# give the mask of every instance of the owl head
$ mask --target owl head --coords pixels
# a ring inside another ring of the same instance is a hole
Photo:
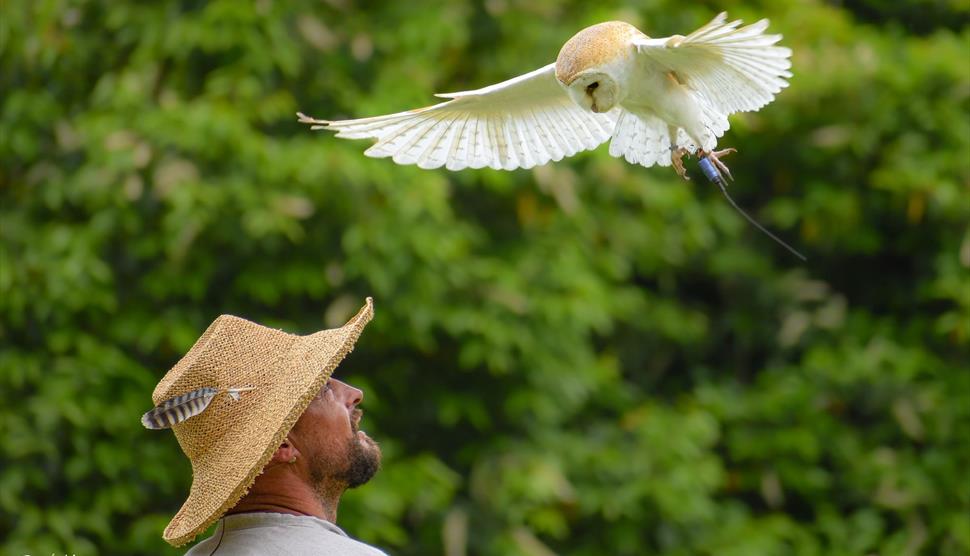
[[[572,100],[578,105],[595,113],[605,113],[614,108],[618,102],[618,90],[617,83],[610,74],[598,69],[589,69],[578,74],[567,87],[567,91]]]
[[[568,40],[559,52],[556,63],[556,76],[576,104],[593,112],[602,113],[610,111],[621,101],[622,92],[617,78],[631,53],[630,41],[632,37],[643,35],[629,23],[614,21],[602,23],[585,28]]]

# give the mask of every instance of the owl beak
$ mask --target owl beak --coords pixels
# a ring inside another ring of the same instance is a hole
[[[600,109],[597,106],[595,100],[594,100],[591,105],[591,110],[595,113],[600,113]]]

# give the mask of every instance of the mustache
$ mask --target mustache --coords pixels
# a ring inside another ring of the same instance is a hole
[[[353,432],[356,433],[359,431],[359,427],[362,416],[362,410],[355,408],[351,414],[351,423]]]

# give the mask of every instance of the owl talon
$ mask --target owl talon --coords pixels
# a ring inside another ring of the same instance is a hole
[[[675,170],[680,177],[690,182],[690,177],[687,175],[682,158],[689,153],[684,147],[677,147],[671,154],[671,162]]]
[[[718,151],[714,151],[707,153],[704,151],[699,151],[699,158],[708,158],[717,168],[722,174],[726,176],[732,181],[734,181],[731,173],[727,166],[718,158],[738,151],[734,148],[728,148]]]

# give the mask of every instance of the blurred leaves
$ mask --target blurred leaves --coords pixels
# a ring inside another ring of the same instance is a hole
[[[0,534],[5,552],[164,554],[161,531],[187,493],[191,471],[172,436],[148,433],[139,424],[154,384],[217,315],[228,312],[303,334],[342,323],[368,294],[376,297],[377,317],[339,373],[367,392],[365,426],[385,447],[384,469],[370,485],[345,495],[339,522],[347,531],[394,554],[719,554],[964,554],[970,551],[970,375],[965,371],[970,343],[970,84],[968,10],[961,2],[720,3],[553,2],[549,0],[435,1],[420,5],[353,1],[77,2],[9,2],[0,21],[0,432]],[[323,117],[357,117],[428,105],[431,93],[476,88],[546,64],[574,31],[601,20],[624,19],[657,36],[688,32],[722,9],[750,21],[766,16],[794,50],[792,86],[759,113],[736,115],[721,145],[738,147],[733,196],[810,258],[803,266],[747,225],[699,176],[686,184],[664,169],[631,167],[600,150],[528,172],[428,172],[362,156],[363,144],[311,133],[294,122],[296,109]]]

